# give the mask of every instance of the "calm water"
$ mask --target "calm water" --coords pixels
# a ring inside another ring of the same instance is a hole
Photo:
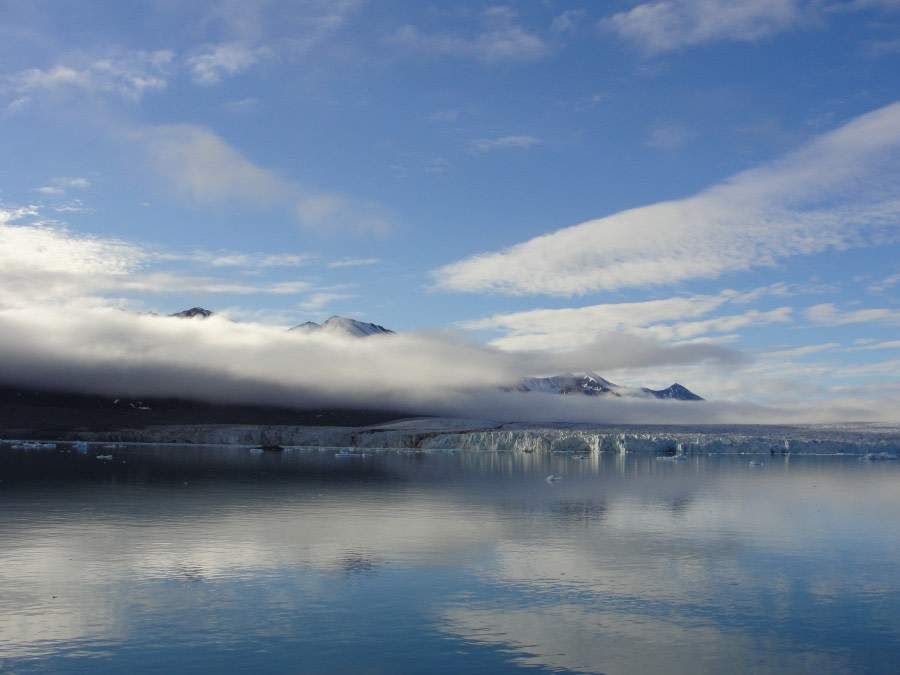
[[[670,463],[639,455],[603,455],[580,461],[564,455],[378,453],[367,459],[336,458],[334,449],[258,454],[235,448],[135,447],[95,451],[12,450],[7,444],[0,452],[0,673],[31,672],[458,672],[561,671],[622,673],[773,672],[900,672],[900,462],[863,462],[854,457],[765,457],[763,466],[750,466],[747,456],[701,457]]]

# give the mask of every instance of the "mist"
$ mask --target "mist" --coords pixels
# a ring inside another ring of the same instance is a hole
[[[468,342],[450,332],[377,335],[363,339],[327,333],[299,334],[268,325],[234,322],[217,315],[203,321],[134,313],[107,307],[48,306],[0,309],[0,381],[6,385],[121,397],[173,397],[210,402],[285,406],[395,409],[414,415],[437,415],[529,423],[572,422],[615,424],[625,423],[815,422],[890,418],[897,408],[893,399],[875,407],[849,400],[817,405],[773,408],[747,403],[685,402],[637,398],[562,396],[504,391],[526,377],[636,363],[671,364],[711,362],[725,368],[741,359],[735,352],[709,345],[666,346],[644,341],[610,339],[596,343],[603,357],[590,358],[595,349],[558,353],[510,352]]]

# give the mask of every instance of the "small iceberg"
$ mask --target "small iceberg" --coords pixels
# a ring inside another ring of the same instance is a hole
[[[111,455],[97,455],[96,458],[98,460],[103,460],[108,461],[113,459],[113,455],[109,454]]]
[[[73,444],[74,449],[80,452],[87,452],[89,446],[87,442],[83,441],[78,441]]]
[[[751,460],[749,463],[750,466],[762,466],[764,462],[757,460]]]
[[[371,457],[371,454],[354,452],[349,448],[344,448],[334,455],[339,459],[351,459],[366,458]]]
[[[860,458],[863,461],[885,461],[898,460],[898,455],[885,452],[876,453],[867,453]]]
[[[57,445],[54,443],[28,442],[17,442],[10,446],[14,449],[38,450],[47,449],[56,449]]]
[[[546,477],[546,482],[551,483],[557,482],[562,480],[562,477],[551,474]]]

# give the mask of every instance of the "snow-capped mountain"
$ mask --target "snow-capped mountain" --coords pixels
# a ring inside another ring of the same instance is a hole
[[[645,387],[641,388],[631,388],[617,385],[592,372],[588,372],[582,375],[569,374],[540,378],[526,378],[516,390],[527,392],[562,394],[578,394],[592,396],[608,395],[617,396],[650,396],[661,399],[669,399],[687,401],[704,400],[680,384],[676,383],[663,390],[653,390]]]
[[[517,386],[506,388],[511,391],[572,395],[577,394],[591,396],[622,396],[678,400],[685,401],[700,401],[705,400],[677,382],[662,390],[654,390],[646,387],[636,388],[620,386],[609,381],[595,373],[589,371],[579,375],[570,373],[549,377],[540,377],[526,378]],[[375,335],[394,334],[394,332],[380,325],[339,316],[333,316],[321,324],[309,321],[290,328],[289,331],[308,334],[321,332],[362,338]],[[170,315],[176,317],[206,319],[215,313],[199,306]]]
[[[575,375],[570,373],[563,375],[541,378],[526,378],[518,389],[522,391],[533,391],[543,393],[570,394],[581,394],[593,396],[612,393],[618,395],[614,390],[620,387],[591,372],[581,375]]]
[[[378,325],[339,316],[332,316],[322,324],[311,322],[306,322],[288,330],[290,331],[310,333],[322,331],[359,337],[366,337],[379,334],[391,334],[395,332]]]

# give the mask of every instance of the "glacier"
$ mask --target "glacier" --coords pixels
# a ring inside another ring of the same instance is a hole
[[[415,418],[365,427],[340,427],[237,425],[152,426],[95,432],[77,432],[72,440],[80,442],[127,443],[158,443],[257,446],[263,444],[287,447],[318,447],[431,451],[504,452],[587,454],[600,453],[647,453],[663,456],[686,456],[708,454],[852,454],[877,460],[896,458],[900,449],[900,428],[875,424],[773,426],[761,425],[709,425],[658,427],[646,425],[598,426],[579,424],[538,425],[517,423],[499,424],[490,421],[447,418]]]

